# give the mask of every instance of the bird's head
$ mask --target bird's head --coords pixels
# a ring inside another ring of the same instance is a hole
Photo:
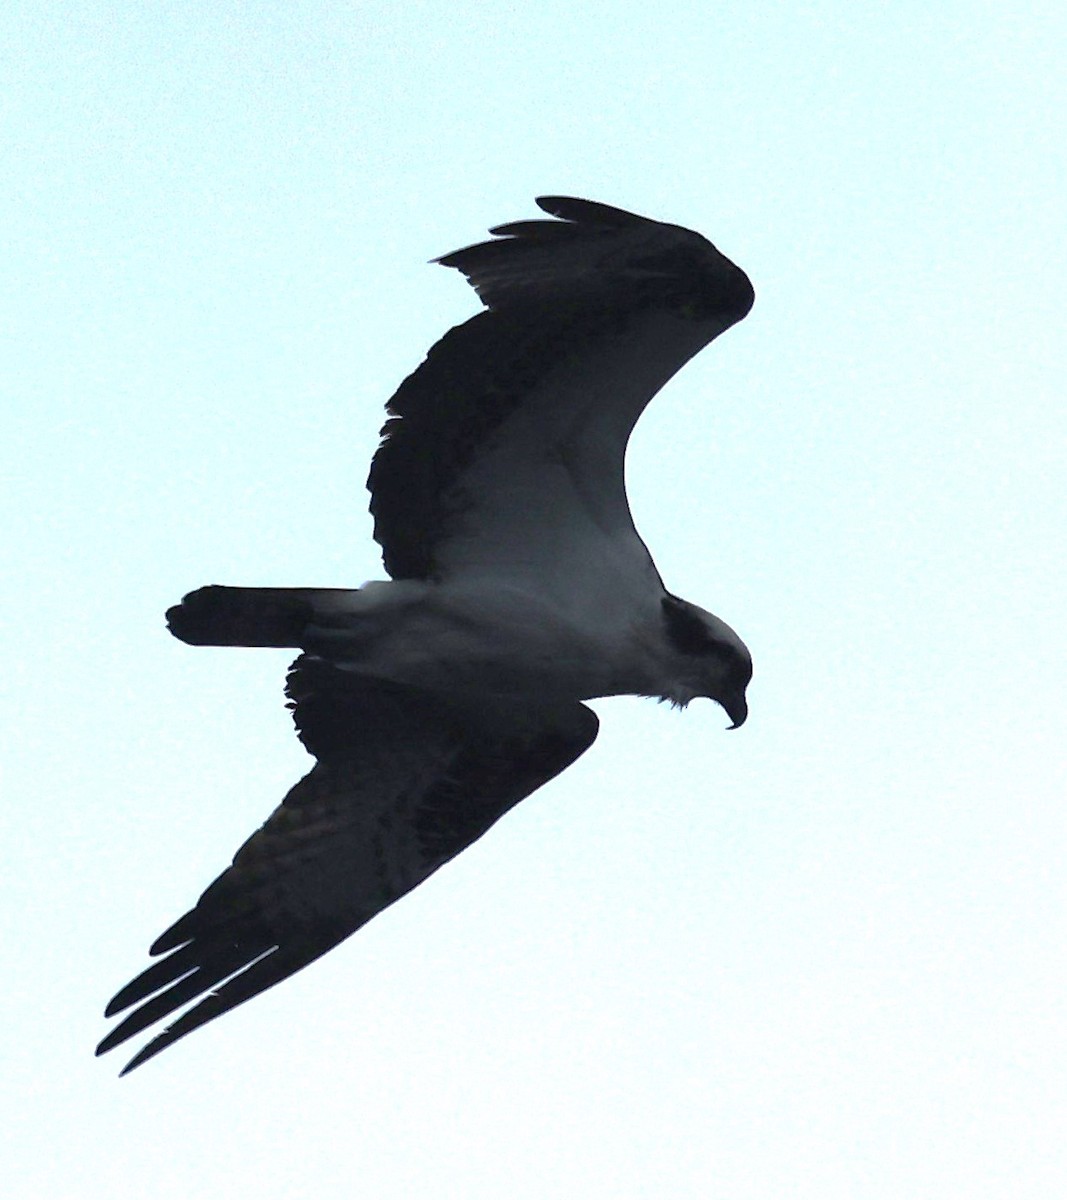
[[[668,593],[661,601],[664,632],[673,660],[675,681],[665,698],[682,707],[696,697],[707,697],[720,704],[732,721],[731,729],[743,724],[748,714],[746,688],[752,677],[752,658],[747,648],[735,632],[717,616]]]

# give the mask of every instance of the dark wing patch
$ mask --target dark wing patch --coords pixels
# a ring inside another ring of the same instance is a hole
[[[449,331],[431,350],[422,365],[403,382],[387,407],[389,417],[368,480],[376,540],[382,545],[385,568],[395,578],[434,578],[436,571],[434,548],[446,531],[450,489],[487,440],[555,369],[562,389],[566,371],[614,335],[631,333],[642,315],[660,309],[696,322],[707,322],[707,340],[747,314],[754,296],[748,277],[698,234],[598,203],[568,197],[542,197],[537,204],[559,220],[518,221],[494,227],[495,239],[462,248],[436,261],[462,271],[490,310]]]
[[[591,745],[597,736],[599,721],[592,709],[578,703],[565,710],[566,720],[537,726],[500,739],[492,739],[464,751],[447,774],[426,793],[417,813],[416,832],[421,850],[428,861],[444,863],[480,837],[511,807],[564,770]]]
[[[106,1010],[107,1016],[134,1009],[97,1047],[101,1054],[197,1000],[131,1059],[125,1070],[133,1069],[189,1033],[300,970],[332,948],[474,841],[508,810],[575,760],[596,738],[596,715],[578,703],[552,711],[515,710],[486,717],[459,711],[425,693],[355,677],[305,655],[295,665],[288,684],[300,736],[320,759],[196,904],[157,939],[149,952],[164,956],[116,994]]]
[[[315,655],[303,654],[292,664],[286,680],[285,692],[299,738],[310,754],[323,763],[370,745],[416,743],[419,739],[459,741],[463,735],[462,721],[436,695],[384,679],[369,679],[352,674]]]
[[[600,723],[594,712],[578,702],[547,710],[520,704],[501,704],[492,715],[459,706],[434,694],[386,680],[365,680],[313,655],[303,655],[294,663],[287,680],[287,692],[299,736],[309,751],[324,762],[353,753],[355,747],[367,741],[410,744],[413,739],[446,747],[443,769],[425,786],[413,808],[413,827],[424,865],[434,870],[473,842],[514,805],[563,771],[595,741]]]
[[[394,579],[428,579],[435,575],[434,549],[445,532],[453,501],[448,492],[479,450],[553,368],[622,327],[621,315],[609,309],[585,315],[580,322],[563,304],[553,313],[524,310],[480,314],[450,331],[432,347],[424,363],[404,381],[388,405],[382,445],[374,457],[367,483],[375,538],[382,547],[385,568]]]

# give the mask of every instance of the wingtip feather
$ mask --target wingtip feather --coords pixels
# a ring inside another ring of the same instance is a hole
[[[655,224],[656,222],[632,212],[596,201],[592,201],[576,197],[551,195],[536,197],[535,202],[539,208],[553,216],[565,221],[605,226],[616,228],[636,224]]]

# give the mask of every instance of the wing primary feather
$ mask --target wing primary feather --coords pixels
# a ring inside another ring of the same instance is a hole
[[[165,959],[154,963],[123,988],[114,996],[105,1009],[105,1017],[111,1017],[200,967],[201,948],[190,941]]]
[[[268,945],[259,947],[258,953],[250,954],[241,946],[211,959],[208,964],[197,968],[157,995],[145,1001],[103,1039],[98,1048],[98,1053],[104,1053],[179,1009],[236,972],[244,969],[275,948]]]
[[[195,933],[197,922],[197,914],[195,908],[186,913],[161,934],[151,945],[148,953],[153,956],[164,954],[190,941]]]
[[[568,224],[559,221],[539,220],[534,219],[511,222],[491,227],[488,233],[498,237],[521,237],[541,240],[573,238],[573,231]]]
[[[539,208],[553,216],[573,223],[603,225],[617,228],[634,225],[653,225],[659,223],[650,219],[626,210],[602,203],[573,197],[557,196],[541,196],[535,201]]]
[[[125,1075],[190,1033],[285,979],[331,948],[332,943],[310,952],[285,951],[278,949],[268,951],[242,971],[186,1012],[143,1047],[126,1065],[120,1074]]]

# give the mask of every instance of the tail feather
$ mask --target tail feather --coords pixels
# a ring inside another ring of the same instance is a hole
[[[166,613],[168,628],[176,638],[191,645],[272,647],[301,648],[306,629],[316,613],[316,599],[333,593],[332,589],[231,587],[210,585],[191,592]]]

